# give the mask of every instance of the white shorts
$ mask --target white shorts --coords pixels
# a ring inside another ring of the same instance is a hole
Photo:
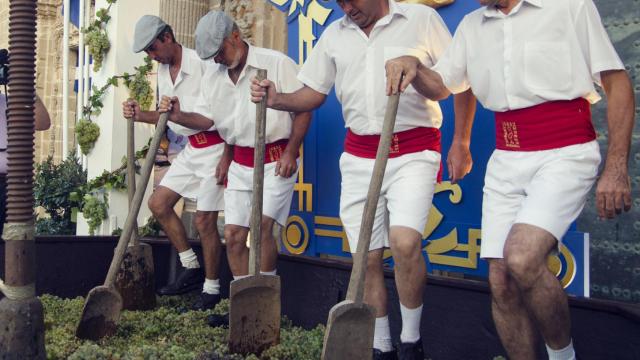
[[[529,152],[495,150],[488,163],[485,178],[482,212],[482,231],[481,258],[503,258],[504,245],[513,224],[518,223],[533,225],[548,231],[560,242],[569,227],[582,211],[588,194],[596,179],[601,158],[597,141],[592,141],[587,143],[569,146],[557,149]]]
[[[437,152],[426,150],[421,152],[408,154],[388,160],[376,212],[372,234],[370,250],[389,247],[388,233],[391,226],[402,226],[412,228],[422,234],[426,224],[434,193],[437,176],[440,167],[441,155]],[[342,177],[340,203],[340,217],[349,241],[350,249],[353,254],[356,250],[362,218],[375,159],[360,158],[345,152],[340,159],[340,169]]]
[[[168,188],[186,198],[197,201],[197,211],[220,211],[224,209],[224,186],[216,184],[215,171],[217,165],[223,153],[225,144],[223,143],[203,148],[194,148],[189,144],[178,154],[160,183],[160,185]]]
[[[228,176],[228,183],[225,192],[225,224],[231,224],[246,227],[250,226],[251,209],[252,205],[253,175],[253,168],[241,165],[233,161],[229,169]],[[275,175],[276,162],[271,162],[264,165],[263,210],[263,215],[273,219],[279,224],[284,226],[288,218],[291,205],[294,187],[298,174],[297,170],[291,177],[287,178]]]

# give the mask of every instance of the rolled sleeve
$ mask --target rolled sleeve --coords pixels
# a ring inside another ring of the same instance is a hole
[[[432,70],[438,73],[442,78],[444,85],[454,94],[462,93],[470,88],[467,72],[467,56],[466,43],[464,33],[464,20],[459,26],[454,36],[450,46],[444,52],[435,65]]]
[[[297,77],[302,83],[316,91],[326,95],[329,93],[334,84],[336,75],[336,66],[332,59],[329,55],[327,38],[330,38],[330,28],[325,31],[307,59]]]
[[[604,71],[613,70],[624,70],[624,65],[612,44],[610,39],[602,23],[600,16],[596,7],[592,0],[583,0],[576,3],[577,7],[575,14],[576,32],[582,52],[592,75],[593,81],[600,85],[600,73]]]

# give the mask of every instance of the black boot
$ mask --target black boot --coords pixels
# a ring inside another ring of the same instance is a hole
[[[397,347],[398,360],[424,360],[424,356],[422,342],[420,338],[417,342],[413,343],[399,343]]]
[[[396,351],[393,350],[388,352],[382,352],[381,350],[373,348],[373,353],[372,360],[398,360],[397,356]]]
[[[178,276],[174,282],[166,285],[157,291],[159,295],[177,295],[182,294],[201,288],[204,282],[204,271],[200,268],[185,268]]]
[[[204,311],[214,309],[216,305],[220,302],[221,298],[221,294],[210,294],[202,292],[199,299],[196,301],[192,307],[192,310],[197,311]]]
[[[207,318],[207,322],[209,326],[214,327],[219,327],[228,328],[229,320],[229,314],[227,313],[223,315],[215,314],[209,315]]]

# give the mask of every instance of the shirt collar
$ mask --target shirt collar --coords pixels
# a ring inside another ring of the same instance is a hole
[[[198,65],[197,64],[195,60],[191,55],[192,55],[188,49],[184,46],[182,46],[182,53],[181,66],[180,71],[190,76],[193,72],[194,67]]]
[[[248,50],[247,57],[245,67],[250,66],[254,68],[260,68],[258,60],[256,55],[254,46],[253,46],[247,42],[244,43],[248,45]]]
[[[378,20],[378,25],[385,25],[391,22],[394,17],[399,16],[407,18],[407,15],[405,9],[401,8],[396,1],[392,0],[388,0],[389,4],[389,14]],[[346,13],[340,22],[341,26],[346,27],[356,28],[357,26],[350,18]]]
[[[543,7],[543,0],[521,0],[514,8],[509,15],[516,14],[523,4],[523,3],[527,3],[534,6],[541,8]],[[483,14],[487,18],[499,17],[503,17],[507,16],[494,7],[486,7]]]

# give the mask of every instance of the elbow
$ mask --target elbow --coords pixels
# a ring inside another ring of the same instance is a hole
[[[35,130],[38,131],[42,131],[47,130],[49,129],[51,125],[51,121],[49,116],[48,113],[42,114],[40,114],[36,113],[35,118]]]
[[[445,86],[441,86],[432,90],[426,97],[434,101],[441,101],[447,99],[451,94],[451,93]]]
[[[451,94],[451,93],[446,87],[442,86],[434,95],[434,99],[433,100],[439,101],[447,99]]]

